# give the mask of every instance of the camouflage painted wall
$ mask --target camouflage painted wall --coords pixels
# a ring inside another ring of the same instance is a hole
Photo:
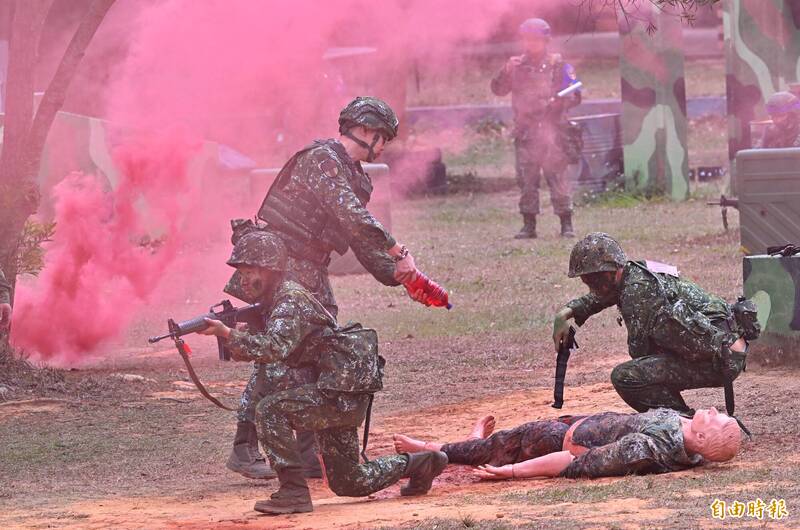
[[[687,127],[682,27],[680,19],[673,14],[660,11],[648,2],[642,2],[636,12],[618,20],[621,42],[620,67],[621,81],[623,145],[626,189],[630,191],[649,191],[665,194],[675,200],[687,199],[689,189],[688,178]],[[647,28],[651,22],[659,29],[649,34]]]
[[[789,89],[788,85],[800,80],[800,0],[724,0],[723,22],[726,60],[726,87],[728,111],[729,157],[731,164],[731,188],[735,195],[736,191],[734,159],[737,151],[751,147],[750,121],[767,119],[764,107],[765,100],[774,92]]]
[[[777,257],[763,256],[746,256],[743,260],[744,295],[754,301],[758,307],[758,320],[762,327],[762,339],[768,341],[772,338],[800,338],[800,256]]]

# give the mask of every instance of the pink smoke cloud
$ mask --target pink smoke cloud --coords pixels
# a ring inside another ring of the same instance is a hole
[[[236,194],[222,192],[245,187],[234,181],[209,181],[209,171],[187,171],[202,139],[231,145],[264,165],[279,165],[292,152],[315,138],[335,135],[339,108],[355,95],[375,95],[387,99],[401,112],[405,102],[406,64],[414,58],[450,67],[450,52],[465,42],[487,38],[511,3],[481,0],[301,0],[293,2],[278,0],[170,0],[146,3],[136,0],[119,0],[110,14],[104,38],[125,39],[125,60],[109,67],[108,82],[92,93],[104,94],[106,118],[116,126],[137,132],[117,145],[114,156],[122,181],[109,193],[91,176],[71,176],[53,189],[57,226],[56,241],[48,251],[46,267],[34,285],[19,287],[13,332],[16,344],[49,359],[60,357],[68,363],[97,351],[104,342],[119,335],[145,302],[152,308],[162,300],[156,294],[165,277],[206,287],[198,296],[220,294],[225,263],[201,263],[184,275],[175,272],[187,264],[175,257],[181,249],[212,239],[225,246],[229,217],[252,217],[253,197],[267,190]],[[376,53],[340,62],[322,59],[327,49],[345,46],[372,47]],[[155,251],[137,244],[142,236],[163,236],[164,244]],[[173,292],[187,291],[190,285],[171,285]]]

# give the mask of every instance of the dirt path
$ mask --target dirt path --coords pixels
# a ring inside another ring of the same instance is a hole
[[[0,516],[3,528],[77,528],[86,529],[117,528],[294,528],[371,528],[409,524],[428,519],[458,520],[468,524],[479,521],[501,521],[509,524],[566,519],[581,525],[616,525],[623,528],[651,526],[675,516],[676,510],[637,495],[634,488],[624,496],[605,499],[600,494],[588,511],[578,498],[573,502],[563,488],[612,489],[629,479],[603,479],[582,485],[569,480],[488,482],[477,481],[465,466],[451,466],[436,480],[430,495],[411,499],[399,496],[399,487],[395,486],[365,499],[335,497],[321,480],[311,481],[315,512],[278,518],[259,515],[251,509],[253,504],[273,489],[274,483],[262,485],[225,475],[218,490],[200,489],[189,495],[174,496],[165,491],[160,496],[100,496],[80,501],[45,507],[36,511],[12,508]],[[508,428],[533,418],[552,417],[556,411],[550,407],[552,394],[548,388],[540,390],[429,408],[410,416],[394,415],[378,421],[373,432],[370,453],[376,455],[391,452],[391,433],[401,432],[425,439],[446,441],[464,438],[477,417],[489,413],[496,415],[498,429]],[[628,411],[608,383],[568,389],[568,399],[561,414],[588,413],[606,410]],[[691,480],[703,471],[690,471],[671,475]],[[696,487],[691,494],[702,499],[709,494]],[[665,483],[671,480],[664,476],[649,478],[655,483]],[[524,502],[529,498],[534,501],[537,496],[545,496],[548,503]]]

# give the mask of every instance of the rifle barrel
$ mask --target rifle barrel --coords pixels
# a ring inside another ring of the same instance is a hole
[[[148,340],[149,343],[155,343],[167,338],[171,338],[172,334],[171,333],[160,336],[154,337],[150,337]]]

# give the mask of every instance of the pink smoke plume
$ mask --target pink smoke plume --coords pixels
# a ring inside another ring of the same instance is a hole
[[[114,126],[137,131],[138,142],[123,138],[113,157],[123,180],[109,193],[90,177],[70,176],[55,188],[57,234],[40,277],[32,287],[19,286],[14,325],[14,342],[46,359],[61,357],[69,363],[97,350],[103,341],[120,335],[144,300],[153,308],[161,301],[153,294],[165,278],[176,278],[190,288],[205,286],[199,296],[220,294],[225,263],[201,263],[188,276],[177,274],[176,252],[210,237],[225,246],[229,217],[251,217],[265,190],[249,190],[238,180],[208,182],[209,172],[186,172],[201,139],[233,146],[263,166],[279,165],[290,153],[316,138],[335,135],[338,110],[353,96],[370,95],[382,96],[402,112],[405,103],[406,65],[413,60],[438,61],[447,68],[449,52],[466,41],[486,38],[510,3],[479,0],[345,0],[317,1],[171,0],[152,2],[119,0],[93,45],[115,39],[110,48],[125,50],[108,67],[108,77],[92,93],[104,95],[104,115]],[[347,46],[375,49],[372,59],[325,60],[326,51]],[[138,237],[152,233],[157,226],[165,244],[155,250],[138,245]],[[185,131],[192,132],[192,141],[186,141]]]
[[[46,265],[34,286],[20,285],[14,316],[13,343],[43,359],[55,358],[67,363],[95,350],[104,341],[116,336],[129,322],[133,309],[147,298],[157,286],[164,269],[173,261],[182,241],[181,226],[186,217],[187,203],[173,200],[175,196],[190,191],[187,168],[188,158],[199,146],[176,135],[129,142],[115,150],[114,157],[123,179],[118,188],[109,194],[99,177],[93,175],[71,174],[53,189],[57,238],[46,254]],[[148,237],[155,230],[162,231],[161,245],[143,244],[143,237]]]

